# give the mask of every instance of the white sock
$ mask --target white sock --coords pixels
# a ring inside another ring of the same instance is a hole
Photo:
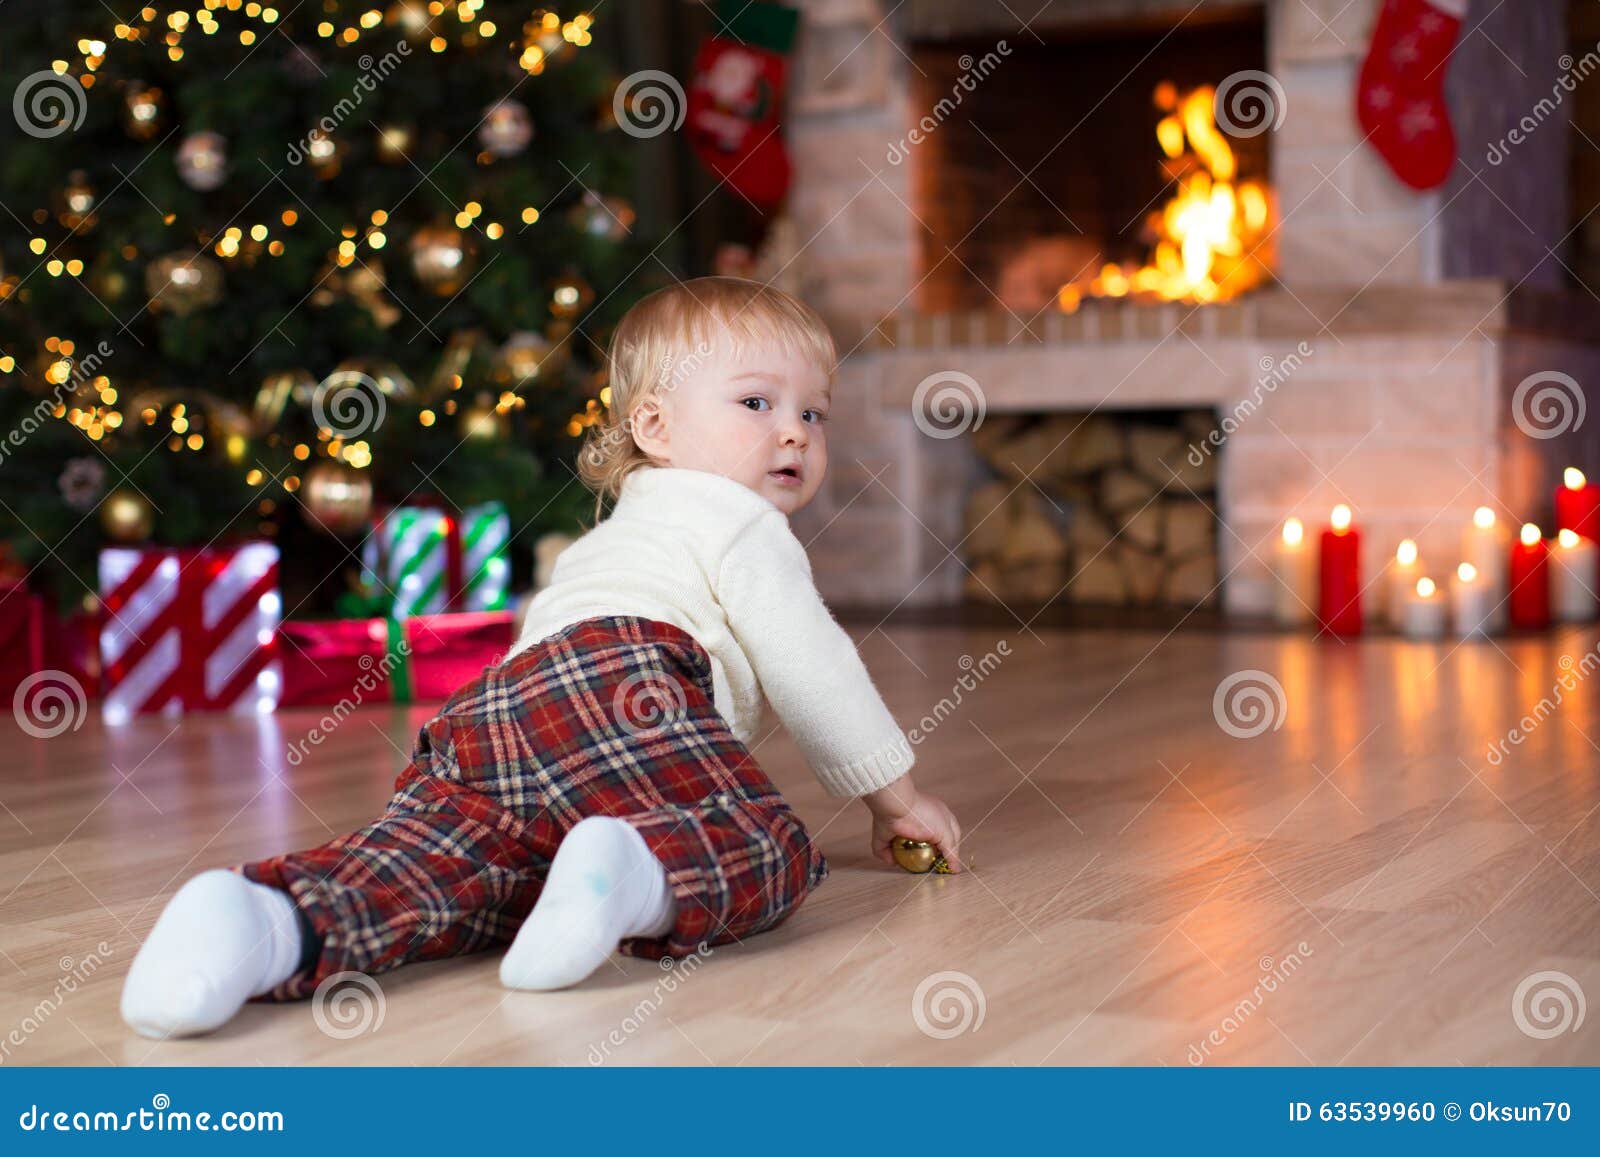
[[[500,965],[501,982],[513,989],[550,990],[568,987],[586,978],[608,958],[622,939],[635,936],[662,936],[671,930],[675,921],[675,899],[665,869],[633,825],[615,817],[595,816],[580,821],[568,832],[558,848],[541,895]]]
[[[291,898],[281,890],[256,883],[235,872],[219,869],[204,872],[187,881],[167,904],[130,967],[121,998],[121,1016],[138,1034],[155,1039],[209,1032],[229,1020],[249,997],[263,994],[291,976],[298,966],[303,941]]]

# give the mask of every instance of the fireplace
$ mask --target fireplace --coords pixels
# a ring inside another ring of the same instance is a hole
[[[1247,10],[1180,28],[1111,22],[1037,42],[1028,36],[925,41],[912,45],[912,104],[936,110],[902,148],[911,172],[911,208],[921,224],[918,308],[931,312],[999,307],[1029,318],[1055,303],[1070,310],[1085,295],[1212,299],[1231,296],[1262,281],[1270,261],[1269,129],[1275,96],[1260,83],[1267,54],[1261,10]],[[1214,116],[1216,86],[1223,84],[1221,132]],[[1215,247],[1198,235],[1221,223]]]
[[[802,241],[785,272],[836,327],[844,353],[830,426],[831,476],[800,520],[823,592],[839,607],[948,606],[995,600],[1025,622],[1027,605],[1072,603],[1106,588],[1020,561],[1029,547],[985,556],[985,505],[997,482],[1045,496],[1044,519],[1071,544],[1073,504],[1102,501],[997,470],[987,442],[1067,436],[1084,421],[1114,423],[1124,444],[1154,414],[1195,438],[1208,415],[1205,498],[1214,512],[1214,580],[1203,594],[1140,578],[1112,598],[1165,601],[1178,611],[1216,603],[1230,616],[1265,614],[1272,605],[1271,549],[1287,517],[1318,527],[1337,503],[1351,504],[1363,526],[1364,573],[1377,575],[1402,539],[1415,539],[1425,558],[1452,558],[1476,506],[1491,505],[1506,521],[1539,520],[1562,465],[1600,453],[1600,422],[1589,423],[1534,433],[1512,402],[1530,374],[1560,372],[1581,385],[1600,379],[1600,306],[1572,283],[1560,257],[1582,208],[1570,205],[1571,134],[1554,122],[1522,144],[1513,164],[1485,165],[1482,151],[1549,92],[1546,80],[1505,60],[1558,60],[1568,31],[1542,7],[1473,0],[1445,86],[1462,158],[1446,185],[1422,194],[1398,182],[1355,122],[1355,87],[1379,0],[1080,0],[1045,3],[1036,14],[951,0],[820,0],[808,5],[789,132],[797,164],[790,211]],[[1240,278],[1240,292],[1164,294],[1134,278],[1139,267],[1159,264],[1150,217],[1196,170],[1160,127],[1196,89],[1253,80],[1279,104],[1263,130],[1229,134],[1239,186],[1257,180],[1271,195],[1258,279]],[[1139,545],[1150,528],[1121,517],[1101,558]],[[1099,95],[1060,96],[1096,68],[1116,74]],[[940,428],[929,401],[961,394],[958,429]],[[1042,513],[1002,510],[1004,525]]]

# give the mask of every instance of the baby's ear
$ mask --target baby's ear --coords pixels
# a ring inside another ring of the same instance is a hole
[[[652,394],[638,404],[629,419],[628,424],[636,445],[645,453],[657,456],[663,455],[667,447],[667,424],[659,396]]]

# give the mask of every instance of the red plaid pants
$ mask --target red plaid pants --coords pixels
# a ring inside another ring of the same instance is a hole
[[[665,868],[676,899],[676,924],[665,937],[624,939],[619,951],[641,957],[687,956],[706,946],[736,941],[782,922],[828,874],[828,864],[798,818],[714,706],[710,656],[689,633],[669,623],[620,614],[577,622],[494,667],[457,691],[419,733],[410,764],[398,775],[393,796],[380,819],[321,846],[235,866],[246,878],[287,891],[323,940],[314,970],[299,972],[259,1000],[287,1000],[309,996],[323,979],[345,970],[374,974],[408,963],[464,954],[510,943],[533,906],[564,834],[583,818],[608,814],[633,824]]]

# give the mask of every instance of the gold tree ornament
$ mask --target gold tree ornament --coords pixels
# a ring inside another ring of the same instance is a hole
[[[892,853],[896,862],[902,869],[915,874],[925,874],[931,871],[936,874],[953,874],[946,860],[931,842],[895,837],[892,846]],[[967,866],[972,867],[970,860]]]
[[[299,493],[301,501],[314,523],[336,537],[348,537],[362,530],[367,526],[372,511],[373,489],[371,478],[364,472],[334,459],[320,459],[306,471]]]
[[[264,379],[257,392],[251,415],[252,427],[256,434],[263,435],[273,430],[291,409],[302,411],[310,407],[317,385],[317,380],[307,369],[297,368],[274,373]]]
[[[522,152],[534,136],[534,124],[526,106],[518,100],[503,98],[485,109],[478,130],[479,141],[482,147],[497,157],[506,158]]]
[[[587,235],[614,242],[620,241],[630,234],[636,215],[634,208],[623,198],[612,196],[601,196],[590,191],[585,193],[582,199],[570,212],[569,219],[574,227]]]
[[[166,98],[161,89],[137,81],[130,83],[125,93],[121,111],[122,122],[128,135],[136,140],[145,141],[153,139],[163,128],[166,112]]]
[[[550,311],[553,317],[564,320],[570,320],[580,315],[594,301],[595,291],[580,275],[569,273],[555,279],[550,283]]]
[[[100,507],[100,525],[109,539],[120,544],[134,544],[147,540],[154,530],[154,513],[150,503],[142,494],[132,488],[119,488],[112,491]]]
[[[509,437],[509,417],[496,404],[492,396],[480,393],[473,403],[462,411],[460,419],[460,431],[462,436],[487,441],[503,441]]]
[[[166,255],[150,263],[146,270],[145,286],[150,298],[150,307],[166,309],[178,315],[185,315],[214,304],[224,295],[224,277],[221,265],[206,255],[193,250],[186,250]]]
[[[398,123],[379,126],[376,130],[377,135],[376,154],[381,163],[393,165],[404,163],[412,156],[416,142],[416,131],[410,124]]]
[[[519,331],[511,336],[499,351],[497,377],[514,386],[530,382],[544,374],[547,380],[550,375],[546,371],[547,362],[553,369],[552,343],[542,335],[528,331]]]
[[[460,229],[447,225],[435,224],[422,227],[412,236],[410,249],[413,271],[418,281],[435,295],[447,297],[458,292],[465,283],[472,259]]]
[[[202,192],[214,191],[225,183],[228,171],[227,142],[221,134],[209,130],[190,134],[184,138],[177,151],[176,166],[180,177],[188,187]]]
[[[312,129],[306,136],[306,158],[316,176],[323,180],[328,180],[338,175],[342,165],[342,159],[349,146],[318,127]]]
[[[69,175],[66,183],[56,194],[56,216],[59,223],[70,231],[81,235],[92,231],[98,222],[98,217],[94,211],[98,203],[97,193],[83,170],[74,170]]]

